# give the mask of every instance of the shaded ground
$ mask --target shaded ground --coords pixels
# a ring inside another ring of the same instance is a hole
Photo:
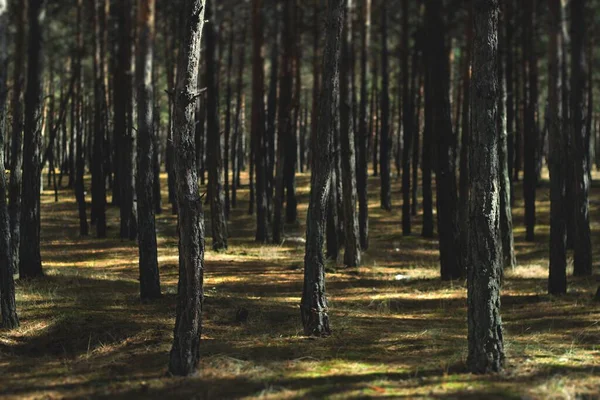
[[[242,188],[240,206],[232,212],[230,250],[223,253],[208,252],[206,259],[206,300],[200,376],[185,379],[165,377],[174,321],[177,274],[177,244],[174,221],[163,193],[164,213],[157,218],[160,272],[165,296],[153,304],[142,304],[138,299],[137,243],[118,240],[118,209],[111,207],[108,213],[109,239],[79,238],[74,194],[66,189],[59,192],[60,202],[55,203],[53,193],[45,192],[42,199],[43,260],[47,277],[34,281],[17,283],[17,298],[22,327],[14,332],[0,332],[0,398],[250,398],[293,399],[326,397],[443,398],[600,398],[600,305],[592,302],[600,258],[600,188],[594,187],[591,205],[595,277],[587,279],[569,279],[569,295],[555,298],[546,295],[549,195],[544,185],[539,189],[537,242],[525,243],[520,192],[515,209],[515,233],[519,268],[507,272],[502,297],[508,365],[506,372],[498,376],[473,376],[463,372],[466,355],[466,282],[443,283],[438,279],[437,242],[420,238],[420,215],[410,238],[401,237],[399,185],[394,181],[394,212],[388,213],[378,209],[378,178],[371,178],[371,246],[360,269],[343,269],[332,263],[327,274],[333,336],[322,341],[303,338],[298,307],[302,288],[303,242],[309,176],[299,176],[300,224],[285,228],[289,239],[280,245],[259,246],[254,243],[254,217],[247,215],[247,187]],[[250,311],[247,323],[235,323],[235,314],[241,306]],[[397,274],[407,275],[409,280],[394,280]]]

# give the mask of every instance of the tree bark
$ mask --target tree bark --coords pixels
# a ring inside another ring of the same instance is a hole
[[[498,105],[497,54],[498,18],[499,11],[498,0],[474,0],[474,32],[472,90],[471,94],[472,128],[470,155],[469,243],[470,247],[468,270],[468,367],[472,373],[483,373],[498,372],[503,368],[505,359],[502,324],[500,314],[500,288],[502,273],[502,252],[500,236],[500,216],[499,212],[500,194],[497,119]]]
[[[240,53],[238,63],[238,69],[236,87],[237,85],[236,104],[236,112],[234,124],[234,134],[231,151],[232,173],[233,177],[232,180],[231,205],[234,209],[237,205],[237,190],[242,160],[244,156],[241,151],[240,152],[243,139],[243,132],[245,128],[245,122],[243,109],[245,105],[243,101],[244,95],[243,91],[244,87],[244,68],[246,64],[245,60],[246,42],[246,29],[240,29]]]
[[[174,332],[174,339],[169,359],[169,374],[185,376],[194,374],[198,367],[200,355],[199,348],[202,326],[204,254],[205,250],[204,242],[205,234],[202,201],[198,185],[196,148],[194,144],[195,104],[202,30],[204,23],[204,0],[186,0],[184,5],[185,15],[185,26],[181,34],[181,45],[178,63],[178,78],[175,95],[174,120],[174,168],[177,186],[179,249],[179,277],[176,322]]]
[[[28,6],[29,34],[28,32],[27,83],[25,95],[25,109],[23,159],[23,172],[20,243],[19,256],[19,269],[21,278],[35,278],[43,275],[40,248],[40,206],[41,172],[40,156],[42,137],[42,85],[44,65],[44,56],[43,52],[45,17],[45,0],[30,0]]]
[[[11,233],[8,207],[6,199],[7,185],[4,152],[7,127],[6,120],[6,114],[8,90],[7,86],[8,50],[7,32],[9,23],[7,0],[0,0],[0,309],[2,320],[0,327],[6,329],[13,329],[19,327],[19,321],[16,310],[11,243]],[[20,100],[17,95],[16,100]]]
[[[380,197],[381,209],[391,211],[391,193],[390,170],[390,156],[389,156],[391,144],[390,133],[390,102],[389,87],[388,58],[387,11],[387,2],[384,0],[381,3],[381,38],[382,42],[381,59],[382,90],[381,91],[381,126],[379,142],[381,180]]]
[[[323,78],[319,101],[319,120],[312,147],[315,152],[312,159],[311,189],[307,219],[306,246],[304,265],[304,284],[300,308],[305,334],[311,336],[328,336],[331,332],[327,310],[327,300],[325,290],[325,270],[323,252],[325,223],[328,197],[331,184],[332,160],[332,136],[337,115],[339,111],[339,67],[343,25],[345,0],[328,0],[326,32],[325,36],[326,40],[323,58]]]
[[[224,168],[224,208],[226,219],[229,219],[230,207],[230,183],[229,176],[230,154],[231,123],[232,111],[231,105],[232,103],[232,80],[231,78],[233,66],[233,51],[235,38],[234,23],[235,14],[232,7],[230,14],[230,39],[227,58],[226,98],[225,99],[226,106],[225,123],[225,128],[224,149],[223,154],[224,158],[223,162]]]
[[[153,160],[154,154],[157,150],[156,143],[153,139],[154,135],[153,122],[153,104],[152,71],[154,44],[155,0],[138,0],[138,39],[136,63],[137,107],[138,139],[137,143],[138,163],[137,192],[138,214],[138,230],[140,289],[141,300],[151,300],[161,296],[157,256],[157,244],[155,223],[154,184]]]
[[[403,0],[402,5],[402,41],[401,58],[402,80],[402,98],[403,110],[402,114],[403,122],[403,145],[402,168],[402,193],[403,197],[402,216],[402,229],[405,236],[411,234],[411,193],[410,189],[411,173],[411,163],[410,156],[412,149],[412,143],[414,127],[413,124],[413,104],[414,100],[409,87],[409,38],[410,34],[409,17],[409,0]]]
[[[227,249],[227,224],[225,216],[223,185],[223,169],[218,108],[219,98],[217,82],[218,71],[216,68],[218,64],[216,48],[218,34],[216,30],[217,19],[216,12],[216,2],[212,0],[207,0],[205,13],[207,20],[205,27],[206,42],[207,106],[207,142],[209,171],[208,175],[209,185],[208,193],[210,204],[211,214],[212,248],[218,251]]]

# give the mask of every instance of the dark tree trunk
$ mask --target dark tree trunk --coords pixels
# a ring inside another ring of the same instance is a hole
[[[474,30],[472,90],[471,94],[472,128],[469,163],[470,167],[469,230],[468,297],[468,355],[467,364],[470,371],[474,373],[487,373],[500,371],[503,367],[505,358],[504,354],[503,333],[500,311],[500,287],[502,275],[502,251],[500,233],[500,215],[499,211],[500,197],[497,120],[498,94],[497,87],[497,44],[499,8],[497,0],[474,0]]]
[[[293,6],[290,1],[286,1],[283,5],[283,26],[281,39],[283,44],[283,50],[281,66],[279,101],[278,109],[279,108],[277,128],[278,140],[278,148],[275,184],[275,196],[273,202],[274,213],[273,222],[273,243],[278,244],[283,240],[284,221],[283,211],[284,193],[284,178],[285,160],[288,156],[286,149],[293,133],[292,124],[292,87],[293,81],[292,70],[294,38],[293,33]],[[270,84],[276,86],[276,81]]]
[[[422,82],[423,74],[421,70],[422,58],[419,50],[420,44],[418,36],[421,34],[417,31],[415,38],[415,43],[413,51],[413,69],[412,73],[413,77],[413,99],[416,95],[416,101],[413,108],[414,122],[414,131],[412,161],[412,175],[411,198],[412,202],[411,207],[411,215],[416,217],[418,209],[418,188],[419,184],[418,179],[418,172],[420,157],[420,134],[421,126],[420,122],[422,98]]]
[[[533,241],[535,237],[536,209],[535,198],[536,200],[536,184],[537,178],[536,169],[537,137],[536,116],[538,96],[537,83],[537,59],[534,42],[536,21],[536,10],[535,8],[536,0],[526,0],[525,3],[523,27],[524,31],[523,50],[523,56],[526,57],[527,75],[523,77],[527,94],[525,103],[524,130],[523,136],[524,150],[524,176],[523,183],[525,210],[526,240]]]
[[[432,173],[433,139],[433,103],[432,80],[430,68],[429,68],[431,57],[429,33],[424,33],[424,63],[426,67],[424,72],[425,76],[424,83],[425,102],[424,109],[424,128],[422,150],[422,160],[421,164],[422,178],[423,216],[422,236],[426,238],[433,238],[434,234],[433,213]]]
[[[174,98],[174,124],[173,135],[175,151],[174,168],[177,186],[179,249],[179,275],[176,322],[174,332],[174,339],[169,359],[169,374],[187,376],[195,373],[199,363],[200,353],[199,349],[202,325],[204,254],[205,250],[204,243],[205,234],[203,213],[197,174],[196,149],[194,145],[195,125],[194,114],[202,30],[204,22],[204,0],[185,0],[185,25],[181,35],[181,45],[178,63],[178,80]]]
[[[549,35],[548,58],[549,62],[548,71],[548,83],[549,155],[550,189],[550,249],[548,290],[549,294],[565,294],[567,289],[566,228],[566,210],[565,205],[566,183],[566,176],[564,171],[566,147],[566,138],[562,123],[561,90],[562,78],[561,69],[566,66],[561,65],[562,39],[561,29],[562,9],[561,0],[550,0],[549,5],[549,22],[548,31]]]
[[[243,133],[245,128],[244,107],[244,76],[246,41],[246,29],[240,29],[241,36],[239,40],[240,44],[240,54],[238,62],[238,70],[236,86],[237,86],[236,103],[236,112],[234,124],[234,136],[232,142],[231,156],[232,170],[232,177],[231,205],[234,209],[237,205],[237,190],[239,183],[239,176],[244,155],[241,150],[243,138]]]
[[[253,66],[252,79],[252,130],[253,152],[255,175],[256,180],[255,195],[257,213],[256,232],[255,238],[257,242],[264,243],[268,242],[269,236],[269,226],[267,200],[267,179],[265,153],[266,155],[265,136],[265,119],[264,100],[263,96],[264,90],[263,25],[263,21],[262,8],[263,0],[253,0],[252,6],[253,18],[253,51],[252,62]]]
[[[218,34],[217,30],[216,1],[209,0],[206,4],[206,17],[208,22],[205,26],[206,43],[207,105],[207,141],[209,174],[208,172],[209,186],[208,193],[210,204],[211,214],[212,248],[217,251],[227,249],[227,225],[225,215],[222,180],[223,170],[218,107],[219,97],[217,83],[218,70],[216,68],[218,64],[216,48]]]
[[[368,91],[367,87],[368,75],[368,67],[370,32],[370,22],[371,0],[363,0],[363,6],[361,22],[361,68],[360,83],[359,126],[357,149],[357,191],[359,207],[359,225],[360,247],[364,250],[368,250],[368,190],[367,186],[368,172],[367,158],[368,154],[368,140],[369,135],[368,128]]]
[[[230,208],[230,185],[229,176],[230,154],[231,123],[232,111],[231,107],[232,101],[232,87],[231,78],[233,66],[233,51],[235,38],[234,23],[235,13],[234,15],[233,7],[230,16],[230,39],[227,60],[226,96],[225,100],[226,104],[225,127],[224,149],[223,153],[224,177],[224,188],[225,202],[224,206],[225,210],[225,215],[227,219],[229,218]]]
[[[0,312],[2,317],[1,328],[12,329],[19,327],[19,321],[16,310],[15,293],[11,245],[11,233],[8,208],[6,198],[7,186],[4,152],[7,127],[6,120],[6,114],[8,90],[7,86],[8,50],[8,28],[9,22],[7,0],[0,0]],[[19,96],[15,95],[16,99],[20,101]]]
[[[138,230],[140,285],[140,293],[142,300],[157,298],[161,296],[157,256],[157,246],[154,207],[154,182],[153,162],[154,154],[157,150],[156,143],[153,139],[154,134],[153,125],[153,104],[152,71],[154,44],[155,4],[154,0],[138,0],[138,39],[136,65],[137,107],[138,138],[137,142],[138,166],[137,193],[138,215]]]
[[[592,264],[591,241],[589,214],[589,197],[590,178],[586,153],[587,146],[585,142],[587,137],[585,130],[585,91],[587,75],[586,71],[585,46],[586,24],[584,0],[572,0],[571,5],[571,121],[573,148],[573,158],[574,210],[575,234],[573,242],[574,246],[574,276],[588,276],[592,274]]]
[[[455,159],[453,155],[455,146],[455,139],[452,129],[451,113],[449,97],[449,76],[448,51],[445,45],[444,37],[445,33],[444,8],[441,0],[433,0],[427,4],[427,14],[429,26],[430,42],[430,55],[429,62],[431,81],[433,116],[433,129],[437,146],[436,181],[436,195],[441,271],[442,280],[456,279],[465,276],[460,255],[460,241],[458,225],[457,193],[455,171]]]
[[[353,123],[351,82],[352,78],[352,56],[351,52],[352,30],[352,20],[350,12],[352,5],[352,0],[346,0],[345,13],[345,23],[342,44],[340,68],[340,135],[342,170],[344,219],[344,229],[345,243],[344,264],[348,267],[356,267],[360,265],[361,260],[356,202],[357,195],[356,182],[355,148]]]
[[[411,235],[411,193],[410,189],[411,171],[411,164],[410,155],[413,150],[412,146],[412,142],[414,130],[413,123],[414,114],[413,109],[413,103],[414,99],[409,88],[409,38],[410,34],[409,17],[409,0],[403,0],[402,5],[402,37],[401,64],[402,74],[403,134],[402,178],[402,192],[403,196],[402,217],[402,223],[403,235]]]
[[[506,103],[506,89],[507,83],[505,76],[504,62],[506,49],[503,31],[499,28],[498,35],[498,127],[499,140],[498,145],[499,156],[500,202],[500,217],[501,237],[503,256],[503,267],[514,269],[516,266],[516,261],[514,249],[513,224],[511,204],[511,195],[510,174],[508,168],[508,140],[506,112],[507,108]],[[499,27],[503,26],[501,12],[500,16]]]
[[[323,79],[319,102],[319,121],[312,148],[315,152],[312,161],[311,191],[307,219],[306,244],[303,293],[300,306],[305,335],[324,336],[331,334],[329,323],[327,300],[325,290],[325,270],[323,252],[326,211],[332,171],[332,134],[335,128],[339,104],[339,66],[345,3],[348,0],[329,0],[328,5],[326,31],[326,41],[323,58]]]
[[[18,274],[19,258],[20,230],[21,208],[21,194],[23,159],[23,116],[22,99],[24,83],[23,73],[25,69],[24,55],[25,49],[25,32],[27,13],[27,7],[23,7],[20,3],[14,3],[18,5],[18,9],[13,13],[14,22],[17,29],[15,39],[14,71],[13,76],[12,111],[12,132],[10,176],[9,189],[9,211],[11,240],[10,244],[11,248],[11,271]]]
[[[515,84],[514,73],[513,40],[515,27],[513,25],[513,0],[505,1],[504,12],[504,26],[505,44],[504,48],[505,54],[506,100],[507,136],[507,158],[510,193],[510,201],[511,207],[514,203],[514,194],[513,180],[515,152],[514,148],[515,136],[515,87],[518,88]]]
[[[96,226],[97,237],[102,238],[106,237],[106,182],[105,159],[105,125],[104,121],[106,109],[106,92],[103,63],[104,57],[103,51],[105,50],[103,37],[104,33],[101,26],[104,19],[105,9],[103,0],[93,0],[93,5],[92,9],[94,17],[93,19],[94,29],[93,35],[94,51],[94,127],[92,161],[92,219]]]
[[[381,38],[382,42],[381,59],[381,72],[382,78],[381,101],[381,128],[379,140],[380,166],[381,177],[380,200],[381,208],[391,211],[391,194],[390,171],[390,149],[391,145],[390,130],[390,105],[389,84],[388,61],[388,48],[387,21],[388,17],[386,7],[387,2],[385,0],[381,2]],[[374,152],[378,151],[375,147]]]
[[[28,5],[29,29],[28,35],[27,72],[27,85],[25,95],[25,109],[23,159],[23,172],[20,243],[19,254],[19,270],[21,278],[33,278],[43,275],[40,248],[40,206],[41,166],[40,162],[42,123],[41,113],[42,109],[42,79],[44,67],[44,57],[43,52],[45,16],[45,0],[30,0]]]
[[[132,5],[131,0],[124,0],[115,4],[117,17],[119,39],[115,73],[114,98],[114,127],[117,152],[116,164],[118,168],[120,181],[118,187],[120,191],[120,199],[119,203],[120,213],[120,238],[134,240],[137,236],[137,211],[134,199],[135,187],[135,154],[134,150],[135,140],[132,128],[127,123],[132,91],[131,73],[131,39],[132,21],[131,13]]]
[[[272,35],[273,39],[271,50],[269,89],[267,97],[267,113],[265,145],[267,149],[266,158],[267,190],[267,206],[270,220],[271,213],[274,209],[272,202],[276,183],[274,174],[275,166],[275,156],[276,128],[278,89],[279,65],[279,9],[276,5],[273,10],[274,15],[274,19],[273,23],[274,31]],[[293,79],[290,71],[288,79]],[[288,43],[288,45],[293,45],[293,43]],[[285,49],[291,52],[291,49]]]

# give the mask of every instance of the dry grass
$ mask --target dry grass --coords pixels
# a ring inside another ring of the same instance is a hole
[[[302,337],[298,307],[302,284],[303,243],[292,238],[304,237],[308,176],[301,175],[300,225],[286,228],[291,239],[280,245],[260,246],[253,242],[254,218],[247,215],[247,187],[242,188],[240,206],[232,212],[230,250],[222,253],[208,252],[206,259],[206,297],[200,375],[186,379],[165,377],[174,320],[177,273],[177,245],[174,216],[170,215],[163,192],[165,212],[157,218],[160,272],[165,296],[153,304],[143,304],[138,300],[137,244],[118,239],[118,210],[111,207],[108,213],[109,239],[79,238],[76,207],[71,191],[61,190],[59,203],[54,203],[52,192],[43,193],[42,226],[45,279],[18,283],[17,297],[22,327],[12,332],[0,332],[0,396],[8,398],[257,398],[276,399],[372,397],[408,398],[595,398],[600,397],[600,306],[591,301],[596,279],[570,279],[569,295],[555,298],[546,295],[548,236],[548,189],[542,186],[538,193],[539,226],[536,243],[525,243],[520,200],[515,208],[516,246],[520,267],[507,272],[503,292],[503,313],[508,361],[507,371],[497,376],[474,376],[463,372],[466,353],[466,295],[464,282],[443,283],[438,279],[437,242],[420,238],[420,217],[415,219],[414,236],[402,238],[400,228],[400,198],[398,182],[394,181],[394,213],[380,211],[376,195],[378,180],[371,178],[371,248],[365,255],[365,266],[351,270],[332,265],[327,278],[334,336],[319,341]],[[594,188],[591,208],[594,249],[600,248],[600,189]],[[249,310],[249,320],[242,324],[235,322],[235,313],[241,306]],[[409,280],[394,281],[397,274],[409,275]]]

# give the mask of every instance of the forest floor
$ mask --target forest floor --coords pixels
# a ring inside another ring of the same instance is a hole
[[[363,254],[364,266],[349,270],[333,263],[328,267],[327,286],[333,335],[325,339],[308,339],[302,335],[299,307],[302,285],[304,225],[308,198],[308,173],[298,176],[299,225],[286,227],[287,239],[280,245],[259,245],[254,242],[254,217],[248,215],[248,190],[244,185],[238,208],[231,211],[229,250],[218,254],[211,250],[211,237],[207,237],[204,324],[199,375],[188,379],[165,376],[174,323],[178,268],[176,225],[163,191],[164,212],[157,217],[160,273],[164,298],[149,304],[140,303],[138,291],[137,243],[118,239],[118,209],[111,206],[107,213],[109,239],[90,237],[79,238],[76,203],[71,190],[60,190],[58,203],[51,189],[42,195],[42,254],[46,276],[41,279],[17,282],[17,303],[22,327],[12,332],[0,331],[0,398],[181,398],[198,399],[253,398],[282,399],[371,397],[396,398],[600,398],[600,304],[593,303],[600,261],[600,185],[595,180],[591,201],[595,277],[570,279],[568,295],[558,297],[547,296],[548,218],[549,210],[548,181],[544,181],[538,191],[536,242],[525,243],[521,195],[518,189],[515,211],[515,243],[519,266],[506,274],[501,296],[507,358],[506,371],[498,375],[475,376],[465,372],[466,342],[466,282],[440,282],[437,241],[420,238],[420,214],[414,219],[413,236],[402,237],[400,219],[401,199],[398,179],[393,179],[393,213],[379,209],[379,178],[370,178],[370,249]],[[236,323],[236,312],[241,306],[250,312],[246,323]],[[206,232],[210,233],[209,211]]]

